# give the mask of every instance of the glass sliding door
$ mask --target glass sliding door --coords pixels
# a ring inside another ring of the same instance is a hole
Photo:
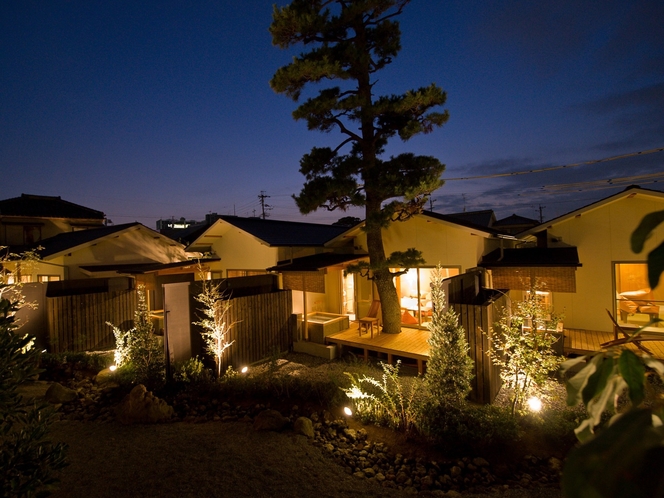
[[[425,326],[431,320],[433,305],[431,299],[431,286],[432,274],[435,268],[411,268],[404,274],[395,278],[395,284],[400,302],[401,306],[401,320],[403,325],[416,327]],[[448,278],[460,274],[459,268],[448,267],[440,269],[444,278]]]
[[[614,263],[615,304],[615,318],[621,326],[640,327],[645,325],[656,318],[664,318],[664,288],[660,286],[653,290],[649,287],[647,275],[647,263]],[[651,330],[664,331],[661,323],[652,325]]]

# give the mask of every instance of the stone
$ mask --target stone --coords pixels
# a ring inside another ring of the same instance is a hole
[[[50,385],[45,394],[44,399],[48,402],[52,404],[59,404],[68,403],[78,399],[78,394],[75,390],[67,388],[56,382]]]
[[[155,423],[167,421],[173,418],[174,412],[173,408],[164,401],[158,398],[148,391],[144,385],[140,384],[133,388],[131,392],[120,402],[116,409],[116,420],[125,425],[145,423]]]
[[[560,471],[562,468],[562,462],[558,458],[552,457],[548,460],[548,467],[552,470],[556,471]]]
[[[117,378],[116,371],[111,371],[110,368],[106,368],[97,373],[94,379],[95,383],[100,385],[105,384],[111,382],[116,382]]]
[[[256,431],[281,431],[289,422],[288,418],[284,417],[279,411],[271,409],[261,411],[255,418],[253,426]]]
[[[304,417],[298,417],[294,423],[294,431],[296,434],[300,434],[305,436],[310,439],[314,437],[313,423],[310,418]]]
[[[457,477],[462,473],[462,469],[458,466],[453,466],[450,470],[450,475],[453,477]]]
[[[487,467],[491,464],[485,459],[481,457],[475,457],[477,458],[473,458],[472,463],[477,467]]]

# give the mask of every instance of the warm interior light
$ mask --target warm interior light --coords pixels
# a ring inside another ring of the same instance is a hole
[[[535,412],[539,412],[542,408],[542,403],[540,399],[536,397],[532,397],[527,400],[527,402],[528,406],[531,411]]]
[[[116,371],[117,367],[116,365],[113,365],[109,367],[109,370],[112,372]]]
[[[245,366],[241,369],[241,373],[244,374],[248,372],[248,368],[249,367]]]
[[[345,415],[350,416],[352,416],[352,410],[348,407],[344,407],[344,411]]]

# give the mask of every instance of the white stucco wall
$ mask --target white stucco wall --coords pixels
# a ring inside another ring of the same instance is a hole
[[[564,327],[591,330],[612,331],[613,327],[605,310],[614,311],[615,290],[613,272],[614,263],[623,262],[646,262],[647,253],[664,240],[664,226],[659,227],[647,243],[645,250],[640,254],[632,253],[630,246],[630,235],[645,215],[651,212],[664,209],[664,198],[639,194],[629,198],[624,198],[554,225],[548,230],[549,236],[560,237],[563,243],[577,247],[580,261],[583,266],[576,271],[576,293],[554,293],[553,298],[554,309],[565,314]]]

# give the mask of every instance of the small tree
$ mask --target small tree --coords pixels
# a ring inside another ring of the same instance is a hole
[[[115,361],[118,367],[128,367],[135,382],[143,382],[163,380],[165,366],[163,344],[159,337],[155,334],[147,304],[145,286],[139,285],[137,289],[138,304],[134,316],[134,327],[129,330],[125,331],[107,321],[107,325],[112,326],[116,341]]]
[[[214,358],[217,378],[221,378],[222,360],[224,352],[232,345],[234,341],[228,342],[228,334],[234,324],[228,322],[228,314],[230,307],[228,300],[224,300],[218,284],[215,284],[208,280],[202,280],[202,291],[195,298],[202,306],[202,310],[203,317],[195,324],[201,326],[203,330],[201,333],[205,346],[207,352]]]
[[[546,381],[550,373],[557,369],[560,363],[551,346],[559,339],[549,329],[549,324],[557,324],[561,317],[554,314],[550,308],[545,305],[539,292],[540,288],[539,284],[535,283],[524,299],[516,304],[513,310],[504,310],[500,319],[493,327],[489,354],[493,363],[501,367],[501,377],[507,388],[512,390],[510,400],[513,415],[521,411],[526,400],[537,392],[537,386]]]
[[[435,401],[444,404],[458,403],[465,399],[471,389],[471,383],[473,376],[473,361],[469,356],[469,348],[464,329],[459,325],[458,316],[451,307],[445,310],[445,296],[443,288],[443,277],[439,267],[432,273],[431,292],[433,307],[432,321],[427,325],[431,333],[429,341],[430,352],[425,379],[429,389]]]

